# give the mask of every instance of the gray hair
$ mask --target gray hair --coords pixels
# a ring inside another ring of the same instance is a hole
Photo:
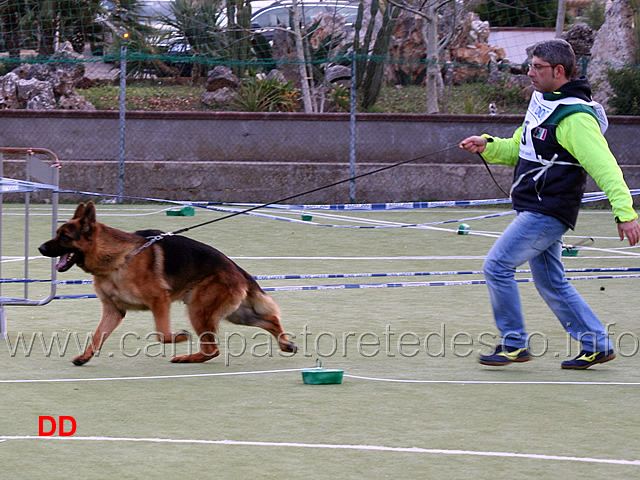
[[[539,42],[535,44],[531,53],[532,56],[536,56],[549,63],[555,65],[563,65],[565,72],[566,79],[570,79],[574,76],[576,57],[573,48],[567,41],[560,39],[553,39]]]

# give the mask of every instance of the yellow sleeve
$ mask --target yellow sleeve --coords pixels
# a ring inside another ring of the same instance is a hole
[[[522,127],[518,127],[511,138],[503,138],[493,137],[487,134],[482,134],[488,141],[484,151],[481,155],[487,162],[495,164],[514,166],[517,164],[519,156],[519,146],[521,137]]]
[[[578,112],[561,120],[556,130],[556,137],[558,141],[573,157],[577,159],[589,175],[593,178],[600,189],[605,192],[612,207],[614,216],[621,222],[630,221],[639,217],[633,209],[633,199],[625,182],[623,174],[604,137],[601,133],[597,120],[591,115],[587,113]]]

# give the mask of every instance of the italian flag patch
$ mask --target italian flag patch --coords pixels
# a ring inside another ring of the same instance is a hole
[[[539,127],[537,127],[533,129],[532,133],[532,137],[543,141],[546,139],[547,133],[547,129]]]

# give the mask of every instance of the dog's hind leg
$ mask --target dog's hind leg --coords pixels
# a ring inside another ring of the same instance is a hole
[[[123,320],[126,312],[118,310],[113,304],[107,303],[102,303],[102,317],[97,327],[84,352],[80,355],[75,357],[71,362],[77,366],[81,366],[87,363],[95,354],[99,352],[104,342]]]
[[[262,291],[256,291],[246,297],[238,309],[231,314],[226,318],[233,323],[258,327],[263,329],[270,333],[277,339],[279,346],[282,351],[296,353],[297,347],[289,338],[282,328],[280,321],[280,312],[279,308],[273,299],[268,295]]]
[[[229,313],[236,309],[239,303],[238,296],[229,291],[222,292],[211,286],[204,285],[200,286],[192,292],[188,306],[188,314],[192,325],[198,337],[200,347],[197,353],[173,357],[171,363],[202,363],[217,357],[220,353],[217,332],[219,321]]]

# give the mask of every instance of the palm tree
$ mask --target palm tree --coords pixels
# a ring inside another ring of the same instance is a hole
[[[84,48],[85,43],[93,33],[93,28],[96,19],[103,9],[100,0],[24,0],[25,11],[21,18],[21,23],[23,31],[30,29],[32,36],[37,40],[37,51],[40,56],[48,56],[54,53],[57,44],[69,40],[77,51],[81,52]],[[6,0],[10,2],[19,3],[15,0]]]
[[[9,51],[11,56],[18,58],[20,48],[35,48],[40,56],[47,57],[54,53],[57,44],[70,40],[76,52],[82,52],[87,42],[104,41],[105,37],[111,37],[113,33],[123,29],[134,33],[141,29],[138,13],[142,5],[142,0],[115,0],[111,1],[97,0],[0,0],[0,47]]]
[[[249,61],[253,58],[252,51],[252,41],[250,17],[251,11],[249,0],[214,0],[203,2],[199,0],[173,0],[171,4],[171,15],[162,19],[166,24],[171,26],[175,40],[185,42],[189,45],[192,56],[196,59],[212,62],[228,62],[236,74],[241,76],[246,69]]]

